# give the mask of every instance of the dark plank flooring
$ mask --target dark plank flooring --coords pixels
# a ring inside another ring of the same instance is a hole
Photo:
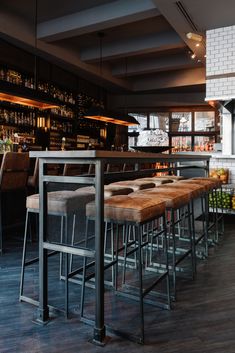
[[[110,339],[106,347],[98,347],[89,342],[92,336],[92,328],[79,321],[79,314],[80,286],[70,283],[70,319],[66,320],[63,315],[52,314],[49,324],[42,327],[32,322],[35,316],[36,308],[28,303],[19,303],[18,299],[22,241],[18,236],[14,235],[8,240],[5,254],[0,259],[0,353],[49,353],[59,352],[82,353],[105,352],[119,353],[123,352],[194,353],[235,353],[235,233],[234,228],[235,220],[233,216],[227,216],[225,221],[226,229],[224,237],[216,247],[210,248],[210,254],[207,260],[199,261],[197,277],[194,281],[184,279],[178,283],[178,299],[171,311],[162,310],[145,305],[146,341],[144,346],[129,341],[109,333]],[[136,330],[138,309],[138,305],[115,296],[108,290],[105,297],[106,303],[106,320],[109,324],[132,332]],[[58,258],[50,259],[49,290],[50,303],[63,309],[63,282],[58,280]],[[27,294],[37,298],[37,265],[27,270]],[[92,314],[94,299],[92,289],[87,289],[89,314]],[[31,246],[31,253],[35,252],[36,244]]]

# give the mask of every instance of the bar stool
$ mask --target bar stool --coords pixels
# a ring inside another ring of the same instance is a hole
[[[203,241],[204,245],[204,256],[207,257],[208,255],[208,235],[207,228],[204,221],[203,222],[202,232],[201,234],[196,236],[195,227],[194,205],[196,199],[200,198],[201,202],[200,201],[201,209],[201,214],[204,215],[205,211],[205,201],[204,203],[205,193],[206,189],[204,185],[200,185],[195,182],[196,183],[185,183],[184,180],[179,180],[181,181],[170,184],[164,185],[162,186],[168,189],[167,190],[171,189],[176,190],[183,190],[189,192],[191,195],[191,211],[192,229],[195,235],[195,253],[196,251],[196,247],[199,243],[199,242]],[[195,271],[196,269],[196,256],[195,258]],[[180,234],[179,232],[179,236],[181,236]]]
[[[72,215],[73,219],[72,230],[72,234],[71,236],[74,240],[75,224],[76,214],[81,207],[85,208],[86,203],[87,203],[94,199],[94,195],[87,193],[79,194],[73,191],[61,190],[63,191],[56,191],[48,193],[48,215],[58,216],[61,217],[61,226],[60,243],[68,243],[69,241],[68,217]],[[20,281],[20,291],[19,300],[29,302],[35,304],[34,300],[25,296],[24,295],[24,287],[25,267],[26,267],[35,263],[40,259],[38,257],[26,261],[26,255],[28,227],[28,222],[30,213],[39,213],[39,194],[34,194],[27,197],[26,202],[26,208],[27,208],[25,225],[24,238],[22,260],[21,272]],[[64,272],[65,284],[65,316],[68,317],[68,253],[66,253],[65,256]],[[57,252],[52,252],[47,255],[50,256],[54,255]],[[61,266],[62,264],[62,257],[61,259]]]
[[[172,264],[170,268],[172,271],[172,281],[173,279],[172,288],[172,296],[175,301],[176,297],[176,275],[178,266],[183,260],[189,256],[191,257],[191,270],[192,278],[194,278],[195,270],[195,248],[194,246],[195,242],[194,238],[195,236],[192,230],[191,221],[191,212],[190,208],[191,196],[190,192],[181,190],[173,190],[166,188],[160,186],[153,189],[146,190],[143,192],[141,191],[130,194],[130,197],[135,198],[146,197],[150,197],[154,200],[156,198],[166,202],[166,211],[169,212],[168,239],[169,244],[172,243],[172,249],[168,246],[168,250],[172,250]],[[180,251],[180,256],[177,257],[176,235],[175,228],[182,220],[179,216],[180,213],[176,211],[186,207],[187,212],[186,215],[188,226],[189,248],[182,253]]]
[[[3,196],[8,194],[14,192],[22,190],[26,194],[26,190],[29,168],[29,157],[28,153],[6,152],[5,151],[2,161],[0,169],[0,254],[4,253],[3,252],[3,231],[2,212],[2,208]]]
[[[219,234],[219,222],[221,219],[222,227],[223,230],[223,214],[222,217],[218,217],[217,198],[217,190],[219,187],[221,192],[221,187],[222,183],[218,180],[213,178],[191,178],[193,179],[189,179],[185,180],[185,182],[190,183],[196,183],[205,187],[205,204],[206,202],[205,209],[205,215],[207,227],[208,234],[212,234],[212,238],[207,237],[209,241],[213,244],[218,242]],[[215,203],[212,214],[213,216],[212,222],[210,222],[209,213],[209,204],[208,200],[209,196],[209,192],[213,194],[215,198]],[[215,232],[213,232],[213,229],[215,229]]]
[[[134,191],[132,190],[134,189],[121,185],[114,185],[110,184],[108,185],[104,185],[104,197],[105,199],[113,196],[122,195],[127,195]],[[105,228],[104,247],[105,261],[108,262],[113,261],[114,255],[114,232],[114,227],[112,223],[111,225],[112,230],[111,243],[111,251],[109,252],[107,248],[107,238],[108,226],[108,222],[105,222]],[[93,186],[89,186],[87,187],[83,187],[76,190],[74,190],[78,193],[87,192],[92,194],[95,195],[95,187]],[[86,220],[86,233],[88,230],[88,220]],[[112,279],[114,277],[113,268],[112,270]],[[73,256],[72,254],[72,258],[73,260]],[[113,283],[113,279],[112,280],[112,284]]]
[[[133,198],[129,196],[120,195],[106,199],[104,203],[104,217],[106,222],[113,223],[117,225],[124,225],[128,230],[128,227],[133,227],[136,235],[136,247],[129,252],[127,251],[128,243],[125,243],[125,255],[128,256],[134,252],[137,252],[138,274],[138,284],[136,288],[137,294],[135,292],[129,293],[131,292],[126,293],[124,290],[116,292],[120,295],[126,296],[130,299],[139,300],[140,322],[140,338],[138,338],[138,343],[144,343],[144,302],[151,304],[156,305],[156,299],[154,296],[154,300],[146,299],[145,298],[157,285],[164,280],[166,280],[166,292],[167,302],[164,307],[170,310],[170,298],[167,243],[166,232],[165,210],[166,206],[164,201],[157,199],[154,200],[150,197],[137,196]],[[144,259],[142,255],[142,252],[144,248],[148,247],[149,242],[148,235],[144,235],[143,226],[157,219],[162,219],[162,229],[153,236],[157,237],[162,235],[164,240],[164,260],[165,270],[158,276],[155,275],[151,283],[144,286],[144,278],[143,263]],[[86,270],[89,266],[84,258],[84,264],[81,303],[81,314],[83,318],[84,310],[85,284],[91,277],[91,275],[86,276]],[[117,277],[118,271],[118,259],[120,250],[119,243],[119,234],[117,230],[116,239],[116,244],[115,259],[109,266],[116,266],[116,284],[115,289],[118,289]],[[86,213],[89,220],[94,218],[96,210],[94,201],[86,205]],[[126,332],[124,336],[129,336]],[[109,268],[105,265],[105,269]]]

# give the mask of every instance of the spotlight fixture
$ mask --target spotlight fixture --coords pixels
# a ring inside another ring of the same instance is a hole
[[[194,53],[191,55],[191,59],[195,59],[196,58],[196,54]]]
[[[194,33],[190,32],[189,31],[186,35],[187,38],[198,42],[201,42],[203,38],[201,35]]]

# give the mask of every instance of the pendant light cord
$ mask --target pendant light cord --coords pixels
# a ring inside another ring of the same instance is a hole
[[[99,64],[100,78],[99,82],[100,86],[100,105],[104,106],[103,105],[103,72],[103,41],[104,33],[102,32],[98,32],[99,42],[99,49],[100,53]]]
[[[38,13],[38,0],[35,0],[34,19],[34,89],[37,89],[37,31]]]

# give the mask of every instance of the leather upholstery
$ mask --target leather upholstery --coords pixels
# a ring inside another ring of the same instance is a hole
[[[199,185],[203,185],[207,191],[213,190],[214,189],[216,185],[215,183],[210,181],[197,179],[198,180],[194,179],[188,179],[183,181],[186,183],[190,183],[193,184],[197,183]]]
[[[48,214],[53,213],[64,214],[73,213],[82,208],[87,203],[94,199],[94,195],[87,193],[79,194],[73,191],[61,190],[63,191],[56,191],[48,193]],[[39,209],[39,194],[33,194],[35,195],[28,196],[26,202],[26,208],[33,209],[36,213]]]
[[[196,181],[198,180],[209,181],[213,183],[215,183],[215,188],[218,188],[222,186],[222,182],[221,180],[210,177],[206,178],[208,177],[194,177],[196,178],[192,178],[192,180],[196,180]]]
[[[154,188],[155,186],[156,185],[152,182],[148,181],[142,181],[139,179],[137,180],[130,180],[117,182],[109,184],[109,185],[116,186],[124,186],[130,188],[134,191],[142,190],[145,189]]]
[[[176,182],[171,184],[163,185],[167,190],[171,189],[180,190],[186,191],[190,193],[192,198],[195,198],[200,197],[205,190],[205,188],[203,185],[199,185],[191,183],[184,183],[183,181],[181,182]]]
[[[186,205],[190,202],[190,193],[182,190],[171,190],[164,188],[158,187],[156,188],[143,191],[145,192],[140,191],[130,194],[130,197],[151,197],[155,200],[161,200],[166,202],[166,207],[176,209],[182,207]]]
[[[137,179],[134,181],[146,181],[151,182],[155,184],[155,186],[158,186],[163,184],[172,183],[172,180],[163,178],[162,179],[153,177],[148,177],[144,178]]]
[[[106,198],[117,195],[127,195],[134,191],[130,188],[124,186],[118,185],[105,185],[104,188],[104,198]],[[74,190],[78,193],[86,192],[89,193],[93,193],[95,196],[95,188],[94,186],[90,186],[88,187],[84,187]]]
[[[106,199],[104,205],[104,216],[106,220],[121,221],[129,221],[138,223],[141,222],[147,222],[147,221],[158,217],[164,214],[166,206],[164,200],[156,200],[154,201],[152,197],[137,197],[133,198],[129,196],[119,195]],[[96,211],[95,202],[87,203],[86,210],[86,215],[89,217],[94,217]]]

